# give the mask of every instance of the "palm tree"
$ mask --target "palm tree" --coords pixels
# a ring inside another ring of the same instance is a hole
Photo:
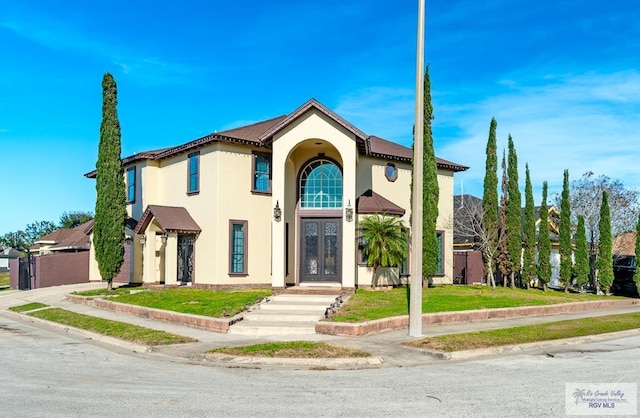
[[[391,216],[377,214],[372,216],[368,216],[361,220],[359,224],[360,240],[362,247],[363,254],[367,257],[367,264],[373,268],[372,287],[377,286],[377,273],[378,267],[393,267],[401,265],[405,260],[407,252],[407,229],[400,218]]]

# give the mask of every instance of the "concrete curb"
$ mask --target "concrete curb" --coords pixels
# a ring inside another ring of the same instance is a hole
[[[567,303],[541,306],[531,306],[447,312],[422,314],[422,326],[446,323],[450,324],[459,323],[484,321],[492,319],[504,319],[534,316],[544,316],[609,308],[614,308],[640,305],[640,299],[620,299],[616,300],[605,300]],[[407,328],[410,316],[406,315],[370,321],[351,323],[327,322],[322,321],[316,324],[316,332],[322,334],[354,337]]]
[[[57,329],[63,331],[68,334],[73,335],[107,344],[116,346],[139,353],[148,353],[153,351],[153,347],[139,344],[104,335],[90,331],[73,327],[66,325],[30,316],[25,313],[18,313],[6,310],[3,310],[2,312],[22,322],[29,322]]]
[[[204,359],[210,361],[214,361],[218,363],[222,363],[238,365],[279,365],[294,366],[317,367],[325,367],[329,368],[338,367],[347,367],[351,366],[355,367],[378,366],[383,364],[383,359],[380,357],[366,357],[344,358],[286,358],[266,357],[238,356],[216,353],[204,353]]]
[[[179,325],[221,333],[228,334],[229,327],[238,321],[243,320],[243,315],[239,314],[232,317],[223,319],[156,309],[134,305],[114,302],[101,297],[87,297],[67,294],[67,299],[74,302],[112,311],[115,312],[124,313],[140,317],[163,321]]]

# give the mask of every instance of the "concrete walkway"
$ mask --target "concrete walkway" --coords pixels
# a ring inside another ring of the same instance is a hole
[[[78,304],[65,299],[68,293],[105,287],[105,283],[89,283],[77,285],[62,286],[25,291],[16,291],[12,290],[0,292],[0,317],[26,322],[37,323],[33,318],[6,311],[7,308],[32,302],[38,302],[92,316],[134,324],[153,329],[164,331],[197,339],[197,343],[175,345],[163,347],[153,347],[153,353],[189,361],[211,361],[218,364],[229,364],[230,360],[212,360],[203,353],[213,348],[247,345],[275,341],[305,340],[332,343],[372,353],[373,359],[366,363],[357,365],[348,361],[323,361],[323,367],[379,367],[376,363],[380,361],[382,366],[411,366],[422,365],[440,361],[448,356],[430,354],[426,351],[400,346],[401,342],[413,340],[406,330],[391,331],[379,334],[359,337],[347,337],[317,334],[305,335],[260,335],[222,334],[96,308],[82,304]],[[569,319],[586,318],[604,315],[632,313],[640,313],[640,304],[630,307],[602,309],[572,313],[534,317],[503,319],[494,319],[476,322],[431,325],[423,327],[423,336],[432,336],[510,327]],[[588,337],[572,341],[560,341],[541,343],[508,350],[514,352],[533,351],[542,352],[548,347],[595,340],[616,338],[612,333],[604,336]],[[488,356],[500,354],[499,349],[477,351],[476,356]],[[138,351],[127,344],[109,340],[108,342],[129,350]],[[274,359],[264,364],[279,363],[302,367],[287,361]],[[84,338],[100,339],[90,333],[85,333]],[[474,357],[473,352],[464,358]],[[48,326],[38,322],[37,326]],[[640,330],[631,331],[640,334]]]

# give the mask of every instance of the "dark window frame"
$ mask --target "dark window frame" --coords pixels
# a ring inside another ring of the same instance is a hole
[[[390,182],[394,182],[397,180],[398,176],[398,170],[397,166],[393,163],[388,163],[385,165],[384,172],[385,178]],[[394,169],[394,174],[390,176],[387,171],[390,167]]]
[[[233,219],[229,221],[229,261],[228,274],[231,276],[248,276],[248,220],[239,220]],[[242,271],[234,271],[234,256],[238,255],[234,251],[234,225],[243,225],[243,250]]]
[[[200,170],[200,152],[198,151],[192,153],[188,155],[187,162],[187,195],[194,195],[198,194],[200,190],[199,186]],[[196,176],[196,185],[195,189],[191,189],[192,181],[191,182],[192,176]],[[195,157],[196,164],[196,170],[192,174],[192,162]]]
[[[136,191],[137,175],[137,171],[135,166],[133,167],[127,168],[126,173],[126,182],[127,182],[126,186],[127,188],[126,192],[127,204],[131,204],[135,203]],[[133,173],[133,183],[130,182],[130,173]]]
[[[251,176],[251,191],[253,194],[266,195],[272,195],[272,154],[258,151],[252,151]],[[256,188],[256,184],[257,180],[256,175],[259,173],[256,169],[256,165],[259,157],[263,157],[268,159],[268,190],[260,190]]]

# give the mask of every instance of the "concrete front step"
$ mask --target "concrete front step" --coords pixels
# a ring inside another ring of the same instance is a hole
[[[240,321],[229,328],[228,334],[249,335],[263,336],[268,335],[308,335],[315,334],[315,327],[316,321],[305,322],[277,321]]]
[[[323,318],[326,308],[322,308],[322,310],[300,310],[296,311],[288,310],[259,310],[250,312],[244,316],[243,321],[248,321],[252,322],[257,321],[271,321],[294,322],[302,322],[317,321]]]
[[[336,300],[337,296],[331,295],[312,295],[290,294],[282,294],[273,297],[273,301],[284,302],[288,302],[295,303],[297,302],[310,303],[331,304]]]
[[[322,319],[327,308],[336,301],[336,296],[330,295],[276,295],[267,302],[260,304],[258,308],[244,314],[243,320],[236,323],[228,329],[230,334],[257,335],[280,335],[315,334],[315,323]]]
[[[259,309],[256,311],[267,311],[271,310],[286,311],[307,311],[312,310],[325,312],[323,311],[333,302],[325,303],[304,303],[300,302],[290,303],[278,301],[274,300],[274,301],[260,305]]]

